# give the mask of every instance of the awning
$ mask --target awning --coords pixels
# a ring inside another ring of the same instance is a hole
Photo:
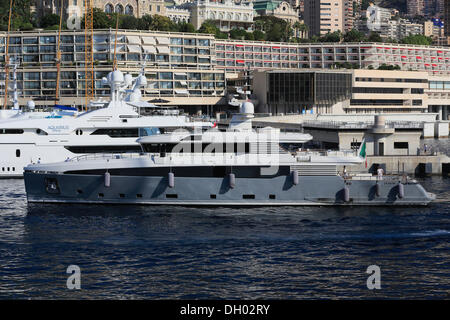
[[[126,51],[126,47],[125,44],[117,44],[116,49],[117,52],[124,52]],[[110,50],[111,50],[112,53],[114,53],[114,45],[112,45]]]
[[[153,37],[142,37],[143,44],[151,44],[155,45],[156,43],[155,38]]]
[[[184,86],[187,86],[187,82],[185,81],[179,81],[180,84]]]
[[[106,45],[98,44],[94,44],[93,49],[94,52],[106,52],[108,50],[108,46]]]
[[[93,42],[96,43],[106,43],[108,39],[108,36],[104,35],[94,35],[93,38]]]
[[[175,92],[177,94],[188,94],[188,90],[180,89],[176,89]]]
[[[170,52],[169,47],[162,46],[158,46],[157,49],[158,53],[163,54],[169,54]]]
[[[141,53],[142,51],[141,52],[141,47],[138,45],[127,45],[128,51],[129,52],[137,53]]]
[[[127,35],[126,38],[127,36],[128,43],[133,44],[141,44],[141,40],[139,36],[133,36]]]
[[[164,44],[169,45],[170,43],[170,42],[169,38],[165,37],[156,37],[158,44]]]
[[[185,76],[188,74],[184,72],[183,73],[177,72],[179,73],[175,72],[174,74],[178,76]]]
[[[156,47],[154,46],[148,45],[144,45],[142,46],[143,48],[145,53],[151,53],[156,54]]]

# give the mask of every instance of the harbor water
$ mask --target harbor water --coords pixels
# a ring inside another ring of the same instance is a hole
[[[124,206],[27,205],[23,180],[0,180],[0,298],[27,299],[242,299],[413,298],[449,299],[450,295],[450,178],[432,177],[421,181],[426,190],[437,194],[438,200],[429,207],[394,208],[371,207],[284,207],[262,208],[212,208]],[[66,285],[69,265],[78,265],[81,273],[81,290],[69,290]],[[373,264],[380,267],[381,289],[368,290],[366,269]]]

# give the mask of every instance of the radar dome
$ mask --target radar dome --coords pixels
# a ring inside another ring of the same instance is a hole
[[[240,113],[247,114],[254,114],[254,107],[253,103],[247,101],[243,103],[242,102],[240,109]]]
[[[116,70],[111,73],[111,82],[116,83],[114,84],[119,84],[124,82],[124,76],[122,72],[118,70]]]
[[[141,75],[140,75],[137,80],[137,83],[138,87],[146,87],[147,85],[147,80],[145,76]]]
[[[132,84],[133,78],[131,74],[126,74],[124,77],[125,82],[127,86],[130,86]]]
[[[30,100],[27,102],[27,106],[30,110],[34,110],[35,106],[35,105],[34,101]]]

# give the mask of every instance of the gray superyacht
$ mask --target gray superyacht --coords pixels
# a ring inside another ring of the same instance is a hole
[[[436,196],[427,192],[418,182],[406,176],[387,175],[380,178],[367,174],[338,174],[342,167],[361,164],[364,160],[358,153],[338,151],[316,152],[299,149],[293,151],[284,147],[290,144],[302,144],[313,139],[309,134],[281,132],[274,128],[252,129],[253,105],[247,102],[242,104],[240,113],[233,116],[228,129],[223,132],[216,128],[203,132],[188,132],[181,129],[171,133],[142,137],[137,140],[142,147],[142,153],[112,154],[93,154],[77,157],[64,162],[30,165],[25,168],[24,175],[28,203],[74,203],[219,206],[337,205],[341,206],[356,205],[400,206],[405,205],[428,205]]]

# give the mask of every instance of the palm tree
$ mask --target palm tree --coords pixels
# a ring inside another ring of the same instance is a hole
[[[300,22],[298,21],[296,21],[293,25],[293,27],[295,31],[295,37],[298,38],[299,36],[299,34],[298,33],[301,26]]]
[[[301,38],[307,38],[307,33],[308,35],[309,28],[306,24],[302,23],[302,25],[301,23],[299,29],[301,33]]]

